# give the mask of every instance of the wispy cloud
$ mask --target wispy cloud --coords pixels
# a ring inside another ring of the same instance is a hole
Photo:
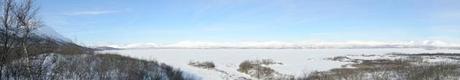
[[[90,11],[79,11],[71,12],[64,15],[76,16],[89,15],[100,15],[111,14],[120,12],[121,11],[113,10],[94,10]]]

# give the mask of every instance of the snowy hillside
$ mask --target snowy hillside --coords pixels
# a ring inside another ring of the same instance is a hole
[[[84,54],[78,55],[64,55],[56,53],[48,53],[35,56],[31,56],[28,60],[31,62],[26,62],[25,58],[15,60],[5,66],[1,66],[0,73],[1,73],[0,78],[2,80],[63,80],[186,80],[193,79],[192,74],[187,78],[181,74],[186,74],[181,71],[164,64],[157,63],[156,61],[149,61],[139,60],[127,57],[116,55],[105,54],[105,55]]]
[[[63,36],[57,32],[52,28],[47,26],[45,26],[38,28],[35,32],[34,30],[35,35],[37,35],[43,38],[50,38],[57,41],[66,42],[71,42],[71,40]]]

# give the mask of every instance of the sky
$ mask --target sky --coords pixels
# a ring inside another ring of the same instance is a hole
[[[182,41],[204,41],[227,42],[252,41],[293,41],[316,40],[341,41],[357,40],[370,41],[401,41],[440,40],[450,42],[460,42],[460,8],[460,0],[37,0],[40,7],[40,16],[47,26],[54,28],[60,34],[78,43],[88,45],[111,44],[145,43],[149,42],[160,43],[172,43]]]

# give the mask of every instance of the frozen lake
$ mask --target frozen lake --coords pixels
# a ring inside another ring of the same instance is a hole
[[[368,55],[372,54],[381,55],[394,52],[409,53],[433,53],[437,52],[456,53],[460,53],[460,50],[436,50],[414,49],[129,49],[127,50],[115,50],[101,51],[110,53],[123,55],[147,60],[156,60],[183,70],[201,77],[206,80],[226,79],[229,75],[236,76],[245,77],[249,77],[248,75],[241,73],[237,71],[240,63],[246,60],[250,60],[271,59],[277,62],[284,63],[281,65],[272,65],[269,67],[274,69],[274,70],[284,74],[296,75],[300,75],[307,74],[313,71],[324,71],[329,70],[335,68],[339,68],[343,65],[349,63],[329,60],[326,58],[331,58],[336,56],[357,55]],[[216,69],[222,70],[229,73],[230,74],[224,74],[211,70],[198,68],[190,66],[187,64],[192,61],[211,61],[216,65]]]

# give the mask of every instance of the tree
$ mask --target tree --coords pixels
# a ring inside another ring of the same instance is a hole
[[[41,22],[40,21],[36,16],[36,15],[38,8],[34,6],[34,1],[32,0],[2,0],[1,4],[0,29],[0,42],[1,52],[0,56],[1,64],[3,64],[7,61],[10,56],[11,55],[15,54],[16,55],[21,55],[18,57],[26,57],[29,55],[28,48],[29,44],[31,44],[29,40],[31,36],[32,32],[41,26]]]
[[[0,45],[1,49],[0,58],[0,69],[3,69],[4,64],[15,58],[18,58],[25,57],[26,62],[29,63],[28,57],[29,53],[28,51],[29,41],[32,32],[41,26],[41,24],[40,20],[36,18],[36,13],[38,9],[34,6],[33,0],[2,0],[0,18],[1,22],[0,23]],[[18,54],[21,56],[16,56],[12,57],[13,54],[18,55]],[[27,68],[27,71],[30,71],[30,68]],[[31,64],[26,64],[29,65]]]
[[[1,25],[0,29],[1,33],[0,39],[1,37],[2,47],[1,59],[2,64],[5,62],[7,57],[11,51],[11,49],[13,45],[15,42],[14,37],[13,37],[15,32],[12,30],[14,30],[13,27],[15,24],[14,20],[11,19],[14,19],[14,16],[12,16],[12,10],[14,6],[13,1],[14,0],[3,0],[1,8],[2,13],[1,18]]]
[[[37,19],[36,14],[38,8],[34,7],[33,4],[34,4],[33,0],[19,0],[19,1],[16,6],[16,7],[13,12],[18,23],[17,28],[18,28],[20,33],[21,33],[19,36],[21,40],[20,42],[20,46],[22,47],[23,52],[26,58],[29,55],[28,48],[31,32],[35,30],[41,26],[41,23],[39,19]]]

